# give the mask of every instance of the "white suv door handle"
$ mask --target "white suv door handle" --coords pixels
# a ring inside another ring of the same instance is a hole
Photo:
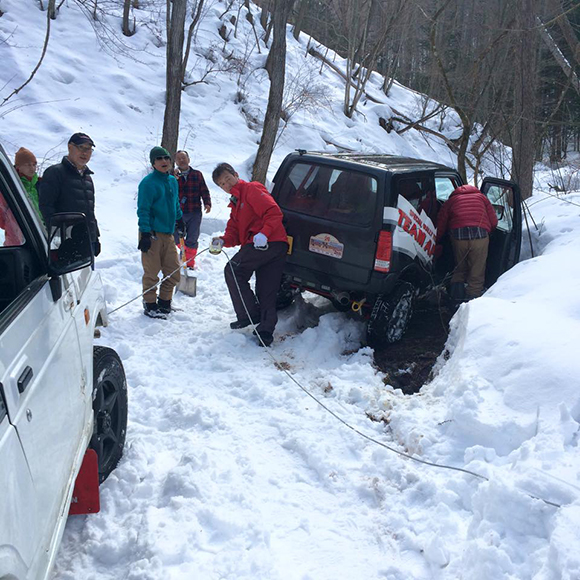
[[[71,289],[69,288],[66,292],[63,298],[63,308],[67,311],[71,311],[74,306],[75,302],[74,295]]]
[[[17,385],[19,393],[22,394],[30,382],[34,374],[32,369],[30,366],[26,366],[17,381]]]

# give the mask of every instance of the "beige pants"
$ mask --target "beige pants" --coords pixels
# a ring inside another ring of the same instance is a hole
[[[171,276],[160,285],[159,298],[165,300],[171,300],[175,286],[179,283],[180,277],[180,264],[174,240],[173,234],[156,233],[156,239],[152,239],[151,248],[146,252],[142,252],[142,262],[144,273],[142,278],[143,290],[144,292],[159,282],[158,274],[160,269],[164,277],[174,272]],[[144,293],[144,301],[148,303],[156,303],[156,288]]]
[[[485,273],[489,242],[489,237],[484,238],[469,240],[459,240],[451,239],[456,264],[451,281],[452,284],[458,282],[467,283],[466,295],[468,299],[478,297],[482,295],[485,281]]]

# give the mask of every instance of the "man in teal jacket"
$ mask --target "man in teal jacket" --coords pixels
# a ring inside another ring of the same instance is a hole
[[[150,152],[150,161],[154,170],[139,183],[137,211],[140,236],[138,248],[142,253],[142,263],[144,272],[142,280],[144,295],[144,314],[152,318],[165,318],[171,311],[171,300],[175,286],[179,283],[180,275],[179,268],[180,264],[173,237],[174,231],[184,232],[184,225],[178,195],[178,184],[176,179],[170,172],[173,166],[170,154],[165,148],[156,146]],[[158,274],[161,269],[163,276],[172,275],[161,284],[158,300],[155,286],[158,281]]]

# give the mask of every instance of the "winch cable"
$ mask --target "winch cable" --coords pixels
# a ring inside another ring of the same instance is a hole
[[[197,253],[195,256],[181,263],[179,267],[174,270],[169,274],[160,280],[154,285],[128,301],[123,304],[112,310],[107,312],[107,316],[125,307],[133,302],[138,299],[142,297],[148,292],[156,288],[161,285],[164,281],[168,279],[179,270],[183,267],[187,265],[190,261],[195,259],[204,252],[210,248],[205,248]]]
[[[431,462],[423,460],[396,449],[364,433],[355,427],[351,425],[317,398],[287,371],[277,360],[266,345],[256,330],[256,325],[253,321],[243,298],[241,290],[234,271],[232,263],[227,253],[222,248],[221,252],[225,255],[232,272],[233,278],[245,311],[250,321],[255,334],[260,341],[265,351],[274,363],[276,368],[286,374],[287,377],[318,405],[346,427],[364,439],[398,455],[424,465],[463,473],[490,482],[489,478],[483,475],[464,468]],[[181,268],[183,264],[180,264],[180,266],[168,275],[163,278],[156,284],[142,293],[116,308],[106,313],[109,315],[125,307],[142,296],[147,292],[157,287],[170,277]],[[542,501],[548,505],[559,508],[561,505],[525,492],[531,498]],[[209,250],[209,247],[198,252],[196,257]]]
[[[246,305],[231,261],[227,253],[222,248],[221,252],[225,255],[232,272],[232,275],[242,303],[247,316],[250,321],[255,334],[263,346],[265,351],[274,363],[275,367],[285,373],[288,378],[323,409],[346,427],[368,441],[378,445],[398,455],[422,464],[433,467],[455,471],[467,474],[483,480],[489,482],[489,478],[481,474],[464,468],[431,462],[423,460],[396,449],[364,433],[350,424],[322,402],[289,373],[279,362],[273,355],[256,330],[256,326],[253,321]],[[554,507],[560,508],[561,505],[525,492],[530,497],[543,502]]]

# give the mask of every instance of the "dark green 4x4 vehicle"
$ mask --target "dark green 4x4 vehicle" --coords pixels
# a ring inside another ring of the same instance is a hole
[[[326,154],[298,151],[287,156],[276,173],[272,195],[283,210],[290,246],[279,302],[289,302],[296,291],[306,290],[329,298],[337,309],[359,312],[368,319],[367,340],[372,345],[394,342],[402,337],[413,311],[413,301],[422,291],[447,283],[454,266],[450,242],[444,242],[442,256],[434,261],[437,217],[440,207],[455,189],[464,183],[456,170],[432,162],[387,155],[343,154]],[[499,225],[490,237],[486,276],[486,288],[519,260],[521,234],[521,205],[519,188],[515,183],[495,178],[486,178],[479,189],[488,196],[498,215]]]

